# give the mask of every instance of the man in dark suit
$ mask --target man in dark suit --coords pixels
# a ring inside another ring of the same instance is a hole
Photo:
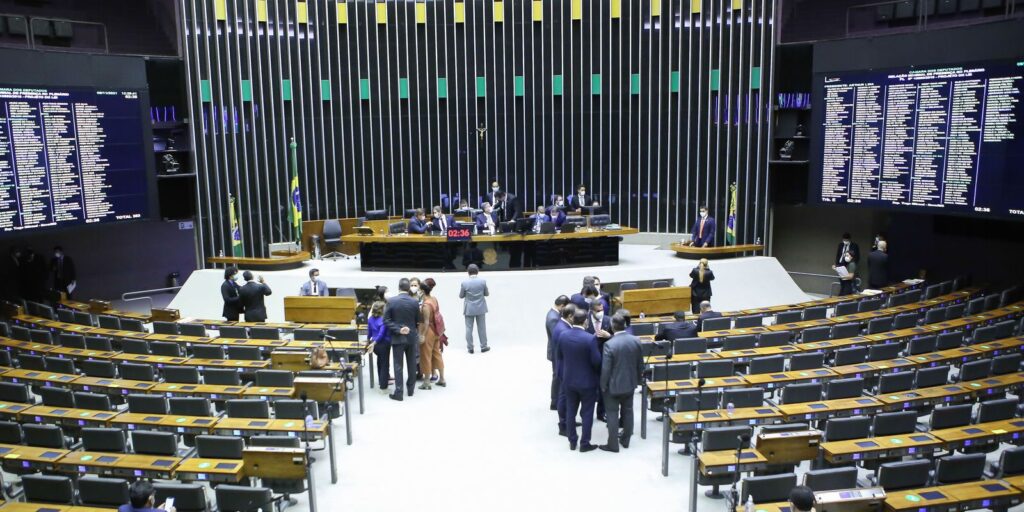
[[[227,321],[238,321],[239,317],[242,312],[242,305],[240,295],[240,287],[236,281],[238,272],[237,268],[233,266],[229,266],[225,268],[224,277],[224,281],[221,286],[221,292],[224,303],[222,315]]]
[[[607,421],[608,435],[608,443],[599,447],[604,451],[618,452],[620,442],[623,448],[628,448],[633,429],[633,396],[635,389],[640,383],[644,367],[639,338],[625,332],[631,319],[627,310],[620,310],[612,317],[611,326],[615,334],[604,346],[600,380],[600,388],[605,404],[605,410],[610,414]],[[622,430],[619,436],[620,417]]]
[[[51,262],[50,266],[53,277],[53,286],[56,291],[66,293],[68,298],[72,298],[72,290],[68,287],[75,284],[76,278],[75,266],[72,258],[66,255],[59,245],[54,248],[54,256]]]
[[[841,242],[838,245],[834,262],[834,265],[841,266],[845,264],[844,254],[850,253],[854,262],[859,264],[860,253],[858,243],[852,242],[850,233],[843,233]]]
[[[266,308],[264,302],[264,297],[271,295],[272,291],[268,285],[266,285],[262,276],[258,276],[258,282],[253,282],[253,275],[250,271],[246,271],[242,273],[246,284],[241,287],[239,294],[244,314],[244,318],[246,322],[265,322],[267,318]]]
[[[602,351],[605,342],[611,338],[612,329],[611,322],[611,318],[605,314],[604,304],[601,300],[595,299],[590,305],[590,311],[588,320],[586,326],[586,331],[594,336],[598,343],[598,352]],[[606,421],[603,399],[599,389],[597,399],[597,419],[601,421]]]
[[[715,219],[709,215],[707,207],[702,205],[699,209],[699,216],[692,227],[692,231],[691,245],[698,247],[710,247],[714,246],[716,227]]]
[[[555,197],[555,203],[547,211],[547,215],[551,218],[555,225],[556,229],[561,228],[566,218],[566,214],[565,212],[566,208],[561,195]]]
[[[569,206],[571,210],[579,211],[586,206],[591,206],[593,201],[591,196],[587,194],[587,187],[582,184],[578,186],[576,194],[571,196],[569,199]]]
[[[869,279],[869,287],[873,289],[879,289],[889,284],[888,269],[887,241],[882,240],[877,243],[876,249],[871,252],[868,257]]]
[[[489,203],[493,205],[496,204],[497,200],[496,196],[498,193],[503,191],[498,181],[494,180],[491,184],[490,188],[481,195],[481,201],[480,206],[483,210],[483,203]]]
[[[520,217],[522,212],[522,207],[516,197],[503,191],[499,191],[495,196],[496,200],[494,204],[494,210],[500,222],[506,222],[511,221]]]
[[[596,287],[590,284],[583,287],[580,293],[575,294],[569,299],[572,303],[585,312],[589,312],[591,303],[599,298],[599,293]]]
[[[719,312],[713,311],[710,301],[704,301],[700,303],[700,313],[696,323],[697,332],[701,332],[703,325],[703,321],[710,318],[716,318],[724,316]]]
[[[547,336],[547,359],[551,362],[552,372],[552,379],[550,393],[550,410],[557,410],[557,405],[558,391],[560,384],[556,371],[554,345],[554,330],[559,323],[562,323],[561,318],[562,309],[569,303],[568,296],[561,295],[555,299],[554,306],[548,311],[545,321],[545,325]]]
[[[556,403],[556,407],[558,414],[558,425],[559,435],[564,436],[568,436],[566,429],[566,423],[567,407],[566,398],[562,384],[563,362],[561,353],[558,349],[562,335],[571,330],[572,326],[572,319],[577,311],[576,306],[570,302],[562,307],[561,312],[560,319],[552,328],[552,341],[554,356],[555,375],[558,382],[558,387]]]
[[[552,222],[551,217],[546,213],[543,205],[538,205],[535,213],[529,217],[533,222],[533,230],[539,233],[541,224],[547,222]]]
[[[492,234],[497,233],[499,221],[497,215],[494,211],[491,203],[486,202],[482,204],[482,211],[477,214],[475,220],[477,227],[477,233],[482,234]]]
[[[415,215],[408,221],[408,232],[411,234],[424,234],[428,229],[428,224],[425,218],[425,211],[421,208],[417,208],[415,211]]]
[[[562,385],[566,398],[566,426],[571,450],[575,450],[579,441],[580,452],[590,452],[598,447],[590,443],[600,375],[601,355],[597,347],[597,340],[584,329],[588,315],[586,310],[579,310],[574,313],[572,329],[560,335],[558,346],[562,362]],[[582,437],[578,438],[574,422],[578,412],[582,417]]]
[[[443,235],[447,233],[448,227],[454,226],[454,220],[452,216],[443,214],[441,206],[434,206],[432,210],[432,219],[427,224],[427,228],[432,232],[439,232]]]
[[[696,324],[685,319],[686,313],[683,311],[678,311],[673,314],[675,322],[660,324],[658,327],[658,332],[655,338],[657,340],[674,340],[678,339],[696,337],[698,332]]]
[[[407,367],[409,373],[405,384],[409,397],[413,396],[416,382],[416,363],[419,344],[418,331],[421,315],[418,301],[410,295],[410,280],[403,277],[399,282],[399,294],[389,299],[384,312],[383,321],[391,336],[391,342],[393,362],[393,373],[395,381],[395,391],[389,398],[398,401],[403,401],[403,368]]]

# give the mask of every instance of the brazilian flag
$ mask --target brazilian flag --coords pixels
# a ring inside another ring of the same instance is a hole
[[[737,204],[737,184],[733,182],[730,186],[730,194],[729,209],[725,234],[726,245],[736,245],[736,228],[737,222],[736,218]]]
[[[235,257],[243,257],[243,250],[241,238],[240,226],[238,220],[238,216],[236,212],[236,200],[234,196],[229,195],[229,216],[231,235],[232,255]]]
[[[290,144],[291,153],[292,167],[289,198],[290,202],[290,207],[288,211],[288,220],[290,224],[296,240],[301,241],[302,233],[302,211],[301,192],[299,186],[299,181],[297,165],[297,144],[293,137]]]

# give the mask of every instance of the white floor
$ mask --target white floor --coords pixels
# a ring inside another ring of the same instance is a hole
[[[597,451],[584,454],[569,451],[567,439],[557,435],[556,413],[549,410],[550,365],[545,358],[544,314],[557,294],[578,291],[583,275],[596,274],[605,282],[671,277],[684,286],[693,263],[651,246],[622,245],[622,263],[616,267],[483,274],[490,286],[488,323],[491,352],[469,355],[465,349],[458,286],[464,273],[417,275],[438,280],[437,294],[452,342],[445,353],[448,387],[422,391],[397,403],[371,389],[366,393],[366,414],[353,417],[354,445],[344,445],[343,421],[336,421],[340,481],[332,486],[324,452],[315,465],[319,510],[397,511],[568,510],[686,510],[688,506],[689,458],[678,455],[673,444],[669,478],[660,475],[661,424],[649,419],[647,440],[634,436],[630,449],[614,454]],[[723,310],[808,300],[774,258],[756,257],[711,262],[716,274],[714,303]],[[222,274],[218,269],[194,272],[170,306],[180,308],[184,316],[219,317],[221,305],[218,290]],[[329,285],[361,287],[384,284],[395,290],[399,274],[359,272],[357,261],[315,262]],[[268,301],[271,321],[283,318],[281,296],[296,292],[306,274],[306,268],[265,274],[275,292]],[[726,504],[700,496],[700,510],[724,510]],[[604,443],[608,435],[604,424],[595,421],[593,442]],[[636,407],[639,434],[639,396]]]

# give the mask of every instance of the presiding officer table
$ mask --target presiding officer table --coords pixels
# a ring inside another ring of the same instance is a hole
[[[452,241],[443,234],[343,235],[340,241],[360,244],[361,270],[452,270],[472,244],[476,244],[485,268],[492,270],[549,268],[603,265],[617,265],[619,257],[619,244],[622,236],[639,233],[637,228],[592,229],[584,228],[572,233],[539,234],[499,233],[492,235],[472,235],[468,240]]]

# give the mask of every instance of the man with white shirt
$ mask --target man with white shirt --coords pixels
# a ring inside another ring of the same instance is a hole
[[[310,279],[301,286],[300,291],[301,296],[328,296],[328,287],[326,283],[319,279],[319,270],[315,268],[309,271],[309,275]]]
[[[451,215],[444,215],[441,206],[434,206],[432,210],[432,220],[427,223],[428,227],[431,232],[439,232],[443,235],[447,233],[447,229],[455,224]]]
[[[492,205],[488,202],[482,203],[483,211],[477,214],[476,220],[477,232],[483,234],[493,234],[496,232],[497,220]]]
[[[591,206],[592,202],[591,196],[587,195],[587,190],[586,186],[582,184],[578,186],[576,195],[570,196],[569,201],[570,209],[574,210],[578,212],[582,210],[582,207]]]

